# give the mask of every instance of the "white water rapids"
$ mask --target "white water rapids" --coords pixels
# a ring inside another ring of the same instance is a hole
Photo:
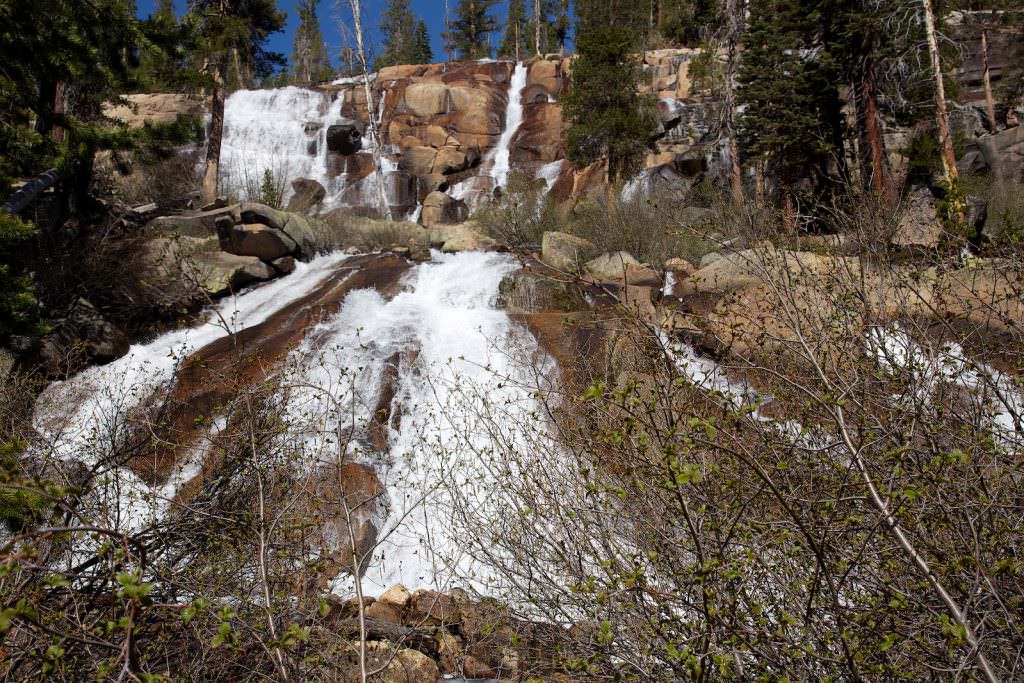
[[[445,478],[473,476],[472,449],[486,448],[489,435],[482,430],[477,397],[500,403],[505,415],[525,415],[536,409],[521,359],[536,360],[538,347],[531,334],[495,306],[500,281],[518,265],[511,256],[473,251],[452,255],[434,252],[432,261],[414,266],[402,279],[400,292],[388,300],[373,288],[349,291],[338,312],[305,332],[305,341],[292,352],[279,371],[282,418],[287,428],[286,445],[301,455],[298,466],[309,468],[338,459],[336,426],[351,419],[356,437],[344,456],[373,467],[387,491],[387,515],[376,520],[380,545],[362,583],[374,595],[399,582],[409,587],[444,587],[455,571],[464,576],[474,569],[469,559],[458,557],[459,540],[446,536]],[[127,417],[174,384],[179,365],[191,352],[226,335],[256,325],[313,290],[343,265],[344,256],[329,255],[299,266],[296,273],[219,304],[204,325],[166,334],[146,344],[134,346],[128,355],[108,365],[91,368],[68,380],[50,385],[36,406],[35,424],[54,457],[91,466],[138,425]],[[101,486],[97,508],[110,512],[96,523],[135,533],[170,511],[175,490],[198,473],[210,445],[204,439],[164,485],[151,487],[125,467],[114,468]],[[386,364],[399,357],[391,410],[402,417],[388,426],[384,452],[369,447],[364,436],[387,377]],[[481,475],[473,483],[484,490],[494,482]],[[214,420],[211,436],[225,426]],[[343,578],[339,590],[350,585]]]

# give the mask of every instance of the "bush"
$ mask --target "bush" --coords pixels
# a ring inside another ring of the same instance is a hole
[[[540,185],[522,173],[516,172],[510,175],[506,192],[501,201],[489,204],[476,212],[473,217],[485,234],[511,246],[533,248],[539,245],[544,232],[563,229],[563,221],[550,197]]]
[[[669,258],[681,257],[698,264],[704,254],[715,250],[716,244],[706,236],[721,223],[717,215],[701,213],[699,218],[693,219],[694,211],[683,197],[666,194],[652,194],[618,201],[586,203],[577,207],[572,217],[568,231],[589,240],[603,251],[626,251],[644,262],[659,265]]]
[[[398,222],[361,216],[343,209],[337,209],[317,218],[311,218],[310,223],[313,229],[317,251],[324,253],[341,249],[353,248],[363,252],[371,252],[386,249],[396,245],[409,245],[411,241],[419,244],[426,243],[427,232],[420,226],[407,222]]]

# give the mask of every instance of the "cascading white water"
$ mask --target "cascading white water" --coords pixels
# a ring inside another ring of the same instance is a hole
[[[377,173],[361,178],[350,178],[347,173],[331,174],[328,168],[327,130],[332,124],[353,123],[341,115],[342,98],[334,99],[327,93],[309,89],[290,86],[277,89],[236,91],[227,100],[225,108],[225,126],[221,160],[222,186],[244,197],[246,187],[259,186],[265,171],[269,170],[278,181],[282,181],[285,199],[292,193],[290,181],[299,178],[310,178],[320,183],[326,190],[324,208],[352,206],[377,206],[380,202]],[[397,169],[397,164],[385,154],[381,156],[382,173],[386,176]],[[363,136],[362,149],[368,153],[373,150],[370,136]],[[378,119],[383,115],[385,98],[381,97]]]
[[[340,120],[340,102],[333,102],[327,93],[290,86],[272,90],[242,90],[234,92],[226,101],[224,133],[221,156],[222,186],[234,189],[244,186],[248,179],[258,183],[266,170],[289,180],[301,177],[316,179],[332,194],[341,188],[327,176],[326,157],[326,131],[328,126]]]
[[[338,314],[306,337],[310,341],[297,350],[287,385],[304,388],[292,394],[286,421],[305,436],[303,449],[310,462],[332,461],[337,447],[323,427],[354,416],[356,424],[365,425],[370,419],[380,393],[385,364],[397,354],[401,359],[392,411],[401,414],[400,425],[388,427],[388,451],[379,454],[361,444],[353,457],[372,462],[388,492],[389,519],[380,521],[379,536],[388,535],[362,582],[372,594],[401,581],[406,587],[441,586],[450,576],[458,540],[445,534],[446,497],[439,485],[457,469],[464,476],[473,469],[473,450],[487,448],[489,435],[481,429],[480,402],[468,396],[484,396],[510,414],[525,415],[537,408],[526,386],[537,384],[526,377],[518,353],[535,354],[537,346],[531,335],[494,306],[501,278],[518,266],[513,259],[501,254],[474,252],[446,255],[435,252],[433,262],[417,266],[405,279],[406,289],[388,301],[373,289],[351,292]],[[471,485],[486,491],[492,477],[480,472]],[[468,573],[468,559],[454,560],[461,576]]]
[[[494,150],[490,172],[496,186],[504,188],[507,183],[510,167],[510,149],[512,140],[523,120],[523,110],[522,93],[527,83],[528,67],[522,62],[517,62],[514,69],[509,83],[508,102],[505,114],[504,129]]]
[[[308,264],[298,264],[292,276],[269,283],[251,292],[224,300],[212,310],[203,324],[165,334],[148,343],[133,345],[127,355],[106,365],[92,367],[67,380],[50,384],[35,405],[33,424],[50,454],[64,461],[79,462],[91,466],[128,437],[135,424],[131,414],[149,401],[154,392],[172,381],[179,366],[192,352],[216,340],[260,323],[316,288],[347,257],[337,254],[321,257]],[[118,468],[109,474],[100,495],[105,496],[110,518],[103,521],[115,529],[137,529],[164,511],[167,502],[162,495],[170,490],[153,491],[128,469]],[[185,476],[178,471],[172,479]]]

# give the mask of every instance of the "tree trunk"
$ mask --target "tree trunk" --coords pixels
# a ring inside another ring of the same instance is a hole
[[[994,100],[992,90],[990,76],[989,57],[987,41],[987,30],[983,29],[981,35],[981,46],[983,61],[983,82],[986,105],[986,109],[990,126],[990,131],[993,133],[997,132],[997,125]]]
[[[922,0],[925,21],[926,35],[934,81],[934,96],[936,108],[936,122],[940,146],[945,179],[950,190],[954,189],[958,179],[955,155],[949,129],[943,79],[935,25],[935,20],[931,0]]]
[[[876,83],[876,68],[873,63],[867,65],[863,71],[859,89],[860,98],[859,117],[863,152],[861,156],[866,158],[870,169],[870,185],[878,198],[887,204],[893,200],[893,185],[884,144],[882,124],[878,105]]]
[[[373,149],[374,164],[382,213],[389,220],[393,219],[385,187],[381,156],[381,142],[369,75],[369,68],[366,55],[361,22],[361,0],[349,0],[350,7],[353,15],[353,27],[356,35],[357,55],[362,71],[362,76],[368,116],[368,129]]]
[[[782,187],[783,211],[783,228],[787,234],[795,234],[797,230],[797,225],[795,203],[793,195],[789,185]]]
[[[204,203],[213,202],[217,196],[220,157],[224,123],[224,113],[226,96],[223,75],[223,60],[214,66],[212,75],[214,83],[211,94],[211,103],[210,107],[211,117],[207,138],[206,159],[202,184],[201,196]]]
[[[730,161],[728,174],[733,203],[737,206],[743,205],[744,200],[742,182],[742,174],[735,128],[736,104],[735,100],[737,61],[737,50],[742,27],[743,0],[728,0],[726,9],[728,25],[726,40],[727,54],[727,66],[725,83],[724,114],[722,132],[728,139]]]
[[[534,0],[533,7],[535,30],[535,52],[538,57],[541,53],[541,0]]]

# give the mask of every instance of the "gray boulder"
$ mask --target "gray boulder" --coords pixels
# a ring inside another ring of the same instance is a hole
[[[908,248],[922,248],[929,249],[938,246],[945,233],[944,226],[936,208],[931,192],[926,188],[919,188],[907,197],[906,205],[890,241],[894,246]]]
[[[577,272],[580,266],[599,254],[597,247],[588,240],[562,232],[553,231],[543,233],[542,240],[541,260],[548,265],[559,270],[569,272]]]
[[[272,279],[275,275],[274,268],[253,256],[241,256],[218,251],[195,254],[189,257],[187,266],[191,278],[198,284],[200,288],[213,297],[224,295],[256,282]]]
[[[624,278],[628,266],[641,266],[640,262],[628,252],[622,251],[609,253],[605,253],[589,261],[585,265],[586,270],[595,278],[599,280],[620,280]]]
[[[221,248],[228,253],[241,256],[253,256],[265,261],[271,261],[298,252],[298,245],[284,232],[259,223],[255,224],[218,225]]]
[[[424,200],[420,220],[423,226],[430,228],[439,225],[461,223],[467,219],[468,210],[465,202],[454,198],[441,191],[433,191]]]
[[[997,177],[1014,180],[1024,179],[1024,126],[1017,126],[989,135],[983,135],[977,139],[977,145],[988,166]]]
[[[208,211],[192,212],[158,217],[147,223],[147,228],[153,232],[164,234],[172,234],[187,237],[208,237],[217,234],[216,229],[217,220],[224,216],[228,217],[234,222],[240,222],[240,204],[234,204]]]
[[[310,222],[306,217],[299,214],[279,210],[254,202],[243,202],[239,208],[240,222],[247,224],[262,224],[283,232],[297,247],[297,255],[303,259],[310,259],[315,255],[317,246],[314,232]]]
[[[40,353],[45,364],[49,371],[59,373],[84,361],[96,363],[106,363],[124,355],[129,350],[129,343],[125,334],[106,319],[98,309],[85,299],[79,298],[73,304],[67,315],[56,323],[48,334],[43,337],[40,343]]]
[[[293,194],[287,206],[287,211],[297,213],[307,214],[311,212],[322,203],[326,195],[326,190],[318,181],[306,178],[299,178],[292,181]]]

